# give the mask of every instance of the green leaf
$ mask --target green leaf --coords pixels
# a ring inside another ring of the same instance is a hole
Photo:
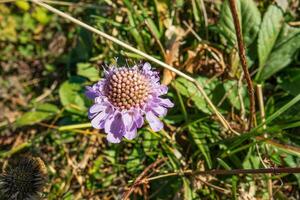
[[[244,42],[245,43],[247,47],[248,46],[254,41],[260,29],[261,19],[261,15],[254,1],[252,0],[241,0],[241,16],[242,26],[242,30]]]
[[[260,13],[253,0],[237,0],[237,6],[239,18],[241,23],[241,27],[244,41],[246,46],[249,46],[255,39],[258,33],[261,21],[261,17]],[[218,27],[223,37],[223,43],[228,46],[230,49],[234,47],[236,43],[236,34],[232,16],[228,0],[226,0],[222,5],[219,23],[218,22]]]
[[[16,6],[25,11],[28,11],[30,8],[30,4],[27,2],[23,0],[18,0],[15,2]]]
[[[92,81],[98,81],[100,79],[99,72],[96,68],[89,63],[78,63],[77,66],[77,74],[81,76],[85,77]]]
[[[34,111],[31,111],[26,113],[16,120],[16,126],[18,127],[27,125],[31,125],[42,121],[48,119],[49,119],[55,115],[59,112],[59,110],[55,105],[47,103],[45,103],[37,106]]]
[[[209,169],[211,169],[213,164],[212,165],[212,161],[209,149],[205,136],[207,136],[209,133],[206,132],[206,128],[204,125],[196,126],[190,125],[188,131],[189,129],[189,133],[197,146],[198,147],[205,158],[206,164],[207,164]]]
[[[205,113],[211,113],[211,112],[205,100],[202,95],[201,95],[197,89],[194,84],[187,80],[181,77],[178,77],[174,82],[174,86],[182,95],[187,97],[191,99],[195,104],[196,107],[200,110]],[[198,77],[197,79],[204,88],[207,93],[214,93],[212,92],[216,87],[216,82],[212,81],[208,83],[210,84],[206,84],[207,78],[203,77]]]
[[[228,0],[226,0],[222,5],[222,7],[220,13],[220,19],[218,25],[219,30],[224,38],[223,37],[223,41],[224,45],[228,45],[231,49],[233,47],[236,42],[235,26],[234,25]],[[238,11],[240,15],[240,1],[237,1],[238,5]]]
[[[34,18],[39,22],[43,24],[47,24],[50,20],[50,16],[47,14],[47,10],[43,8],[39,7],[35,7],[35,9],[32,14],[33,18]]]
[[[225,169],[227,170],[231,170],[232,169],[225,161],[220,158],[217,158],[218,163]]]
[[[295,96],[299,94],[300,94],[300,86],[299,88],[300,82],[300,69],[296,68],[295,69],[291,69],[287,71],[286,76],[280,81],[281,83],[279,84],[281,88],[293,95]]]
[[[184,192],[184,200],[192,200],[193,198],[193,193],[190,185],[190,181],[185,177],[183,177],[182,180],[183,180]]]
[[[240,101],[238,95],[238,82],[234,80],[227,80],[223,85],[225,89],[225,91],[229,91],[228,95],[228,99],[232,106],[233,106],[239,110],[241,109],[241,106]],[[245,104],[245,106],[249,104],[249,100],[247,94],[247,90],[245,85],[243,85],[241,89],[241,93],[243,100]]]
[[[66,81],[60,86],[59,90],[59,94],[60,100],[63,106],[65,106],[66,110],[76,113],[84,112],[88,109],[85,107],[85,103],[83,93],[83,87],[84,79],[83,79],[79,77],[72,77],[67,81]]]
[[[258,48],[259,66],[259,70],[257,76],[258,78],[260,75],[261,71],[263,68],[274,46],[281,29],[283,21],[283,14],[281,10],[276,6],[274,5],[270,5],[264,15],[263,20],[261,25],[261,29],[259,33],[258,40]]]
[[[287,66],[291,63],[295,54],[300,48],[300,28],[293,28],[286,25],[283,29],[277,42],[265,65],[262,69],[261,73],[258,80],[263,81],[267,79],[274,74]]]
[[[126,161],[126,168],[129,173],[136,173],[144,168],[143,167],[142,165],[141,165],[143,157],[145,156],[139,148],[134,148],[131,153],[128,157]]]
[[[140,132],[143,137],[144,137],[142,145],[144,150],[145,154],[149,156],[157,153],[157,146],[159,143],[160,139],[153,134],[147,130],[141,130]]]
[[[296,159],[292,156],[288,154],[285,154],[285,156],[284,160],[286,164],[290,167],[299,167],[299,159]],[[300,184],[300,174],[296,173],[293,175],[296,177],[298,184],[299,186]]]

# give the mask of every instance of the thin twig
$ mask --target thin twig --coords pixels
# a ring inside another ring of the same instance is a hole
[[[219,111],[217,109],[211,101],[198,81],[190,76],[189,76],[177,69],[157,59],[152,56],[145,53],[131,46],[120,40],[101,31],[65,13],[47,4],[46,4],[39,0],[29,0],[64,18],[69,20],[74,23],[84,28],[105,38],[106,39],[111,41],[147,59],[163,67],[172,71],[188,80],[194,84],[207,102],[222,124],[225,128],[225,129],[229,130],[238,135],[240,134],[238,133],[231,128],[229,124]]]
[[[212,188],[222,193],[227,195],[231,193],[231,191],[220,187],[215,185],[203,180],[199,179],[198,178],[199,181]]]
[[[300,167],[297,167],[293,168],[272,168],[252,169],[240,169],[224,170],[220,170],[196,171],[188,170],[181,172],[177,172],[162,174],[157,176],[144,179],[135,184],[137,185],[142,184],[146,182],[148,183],[148,182],[159,179],[164,178],[178,176],[184,176],[203,175],[238,175],[247,174],[245,175],[254,174],[277,174],[284,173],[289,174],[296,173],[300,173]]]
[[[262,121],[260,122],[264,125],[263,126],[264,131],[267,127],[265,123],[266,120],[265,117],[264,103],[263,98],[262,86],[261,84],[257,84],[257,94],[260,111],[261,119]],[[266,138],[266,135],[265,136]]]
[[[291,26],[300,26],[300,21],[296,21],[292,22],[287,23]]]
[[[264,137],[258,136],[254,138],[257,140],[262,141],[277,148],[281,149],[285,151],[287,151],[295,155],[300,156],[300,149],[299,147],[286,144],[283,144],[276,141],[275,140],[267,139]]]
[[[166,160],[166,158],[162,158],[164,159],[159,159],[154,162],[144,169],[144,171],[138,176],[133,184],[127,192],[125,193],[124,194],[122,199],[126,200],[129,199],[130,196],[133,191],[134,187],[139,184],[144,177],[145,177],[149,170],[153,169],[154,168]],[[145,183],[144,181],[143,183]]]
[[[186,21],[183,21],[183,23],[188,29],[188,30],[192,31],[191,32],[199,42],[203,42],[203,40],[201,38],[196,32],[193,28],[193,27],[189,25]]]
[[[8,3],[15,2],[17,0],[0,0],[0,3]]]
[[[195,171],[193,172],[190,170],[183,172],[177,172],[166,174],[161,175],[147,179],[147,181],[149,181],[157,179],[164,177],[176,176],[185,175],[231,175],[250,174],[261,174],[270,173],[274,174],[283,173],[289,173],[287,174],[294,173],[300,173],[300,168],[264,168],[260,169],[243,169],[223,170],[219,170],[199,171]]]
[[[237,87],[238,93],[238,97],[240,102],[241,110],[240,116],[243,122],[243,126],[245,127],[245,109],[242,93],[242,80],[244,77],[244,72],[242,72],[240,77],[238,81],[238,89]]]
[[[230,6],[231,11],[235,27],[237,40],[238,44],[239,54],[241,62],[242,67],[244,72],[246,81],[248,86],[248,91],[250,99],[250,111],[249,124],[248,129],[251,130],[252,124],[253,120],[254,122],[255,110],[255,100],[253,84],[248,70],[245,52],[245,48],[243,42],[243,41],[240,24],[238,15],[237,10],[236,1],[234,0],[229,0]]]

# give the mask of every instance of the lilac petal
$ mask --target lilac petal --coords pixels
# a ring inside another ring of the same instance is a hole
[[[125,130],[130,130],[133,124],[133,115],[131,113],[127,112],[123,113],[122,114],[122,118],[125,128]]]
[[[151,65],[147,62],[145,63],[144,64],[142,68],[143,70],[148,72],[151,71]]]
[[[161,116],[161,117],[166,115],[167,113],[167,109],[161,106],[154,106],[153,108],[152,106],[152,111],[159,116]]]
[[[134,124],[135,124],[137,128],[141,128],[144,123],[144,118],[143,117],[140,113],[136,112],[134,114]]]
[[[107,134],[111,133],[110,130],[111,125],[114,119],[114,115],[111,115],[110,117],[109,115],[105,121],[104,128],[105,133],[109,133]]]
[[[101,129],[102,127],[101,128],[101,123],[106,117],[107,119],[108,114],[105,112],[101,112],[95,116],[91,122],[92,126],[93,127],[97,129]]]
[[[85,94],[89,99],[93,99],[97,97],[98,96],[99,96],[98,92],[95,91],[92,87],[88,86],[86,88]]]
[[[163,123],[150,111],[146,113],[146,118],[149,123],[150,126],[152,130],[156,132],[161,130],[163,127]]]
[[[120,137],[116,137],[112,134],[110,132],[107,136],[107,140],[111,143],[120,143],[121,142],[121,138]]]
[[[168,87],[165,85],[160,85],[158,89],[159,89],[159,91],[160,95],[167,94],[168,90]]]
[[[101,105],[103,104],[94,104],[94,105],[90,107],[89,112],[92,113],[96,113],[104,110],[108,107]]]
[[[120,137],[124,134],[125,130],[125,127],[123,122],[121,113],[117,113],[114,117],[110,127],[108,133],[111,133],[115,135],[113,136]]]
[[[126,131],[124,135],[125,138],[129,140],[130,140],[134,139],[137,135],[137,129],[135,128],[130,131]]]
[[[159,104],[165,107],[166,107],[170,108],[174,106],[174,102],[173,104],[169,99],[163,99],[159,98],[160,100]]]

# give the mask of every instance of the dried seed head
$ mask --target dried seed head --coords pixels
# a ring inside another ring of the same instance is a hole
[[[136,69],[126,69],[122,68],[122,69],[117,70],[108,78],[107,83],[105,87],[105,91],[106,95],[111,103],[115,106],[121,109],[129,109],[133,107],[138,107],[142,106],[147,99],[149,92],[149,83],[147,78]]]
[[[7,165],[4,170],[4,171],[0,176],[0,196],[6,199],[14,199],[18,200],[29,199],[39,199],[39,194],[41,193],[46,182],[46,178],[47,174],[45,164],[41,159],[37,157],[26,156],[21,158],[16,158],[9,160]]]

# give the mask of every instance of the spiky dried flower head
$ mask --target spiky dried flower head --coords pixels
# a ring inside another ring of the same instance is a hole
[[[92,86],[87,88],[86,94],[88,98],[94,100],[94,105],[89,108],[89,117],[94,128],[103,129],[107,134],[108,141],[114,143],[119,143],[123,138],[132,139],[136,137],[138,128],[141,128],[144,123],[144,115],[153,131],[160,131],[163,127],[163,123],[157,118],[165,116],[167,112],[167,108],[173,107],[173,103],[168,99],[164,99],[159,96],[166,94],[168,89],[165,85],[160,85],[159,80],[158,72],[151,70],[151,66],[148,62],[143,65],[136,65],[130,68],[126,67],[110,67],[105,73],[105,78]]]
[[[40,158],[36,157],[28,156],[20,157],[10,159],[2,174],[0,176],[0,194],[3,199],[20,200],[31,200],[40,199],[40,195],[46,183],[47,177],[47,171],[44,162]]]

